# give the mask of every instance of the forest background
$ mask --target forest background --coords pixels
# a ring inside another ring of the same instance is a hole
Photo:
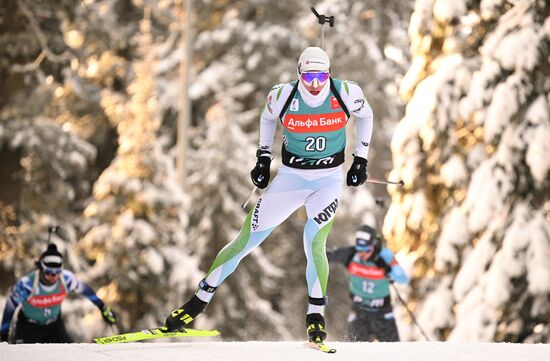
[[[66,267],[91,284],[120,317],[119,332],[160,325],[168,313],[190,295],[220,249],[237,234],[246,213],[240,206],[252,188],[249,176],[258,139],[259,116],[271,86],[296,79],[296,61],[303,48],[319,43],[319,27],[309,7],[336,18],[336,26],[325,30],[325,48],[331,58],[333,76],[359,82],[374,112],[374,133],[367,172],[375,178],[404,179],[403,189],[369,184],[357,189],[346,188],[327,247],[352,244],[354,229],[363,222],[379,227],[411,277],[411,283],[398,289],[431,340],[549,342],[550,332],[550,6],[545,0],[285,1],[194,0],[191,16],[181,0],[39,0],[0,0],[0,295],[0,305],[16,280],[33,269],[35,260],[46,247],[48,225],[59,224],[65,232],[51,239],[64,251]],[[197,320],[196,326],[221,328],[225,340],[303,339],[306,297],[302,235],[306,212],[299,210],[277,229],[220,288],[207,313]],[[91,303],[76,298],[63,306],[68,328],[79,342],[110,333]],[[182,42],[188,17],[192,17],[193,53],[190,71],[191,122],[186,130],[189,143],[184,155],[177,148],[177,125],[181,107],[181,71],[186,59]],[[328,331],[331,339],[342,340],[349,303],[344,269],[333,267],[329,282]],[[424,339],[401,304],[395,300],[400,332],[404,340]],[[183,188],[178,181],[175,163],[183,156],[187,170]],[[355,141],[352,119],[348,137],[347,169]],[[374,199],[382,199],[388,208],[377,206]],[[272,174],[281,159],[277,152]]]

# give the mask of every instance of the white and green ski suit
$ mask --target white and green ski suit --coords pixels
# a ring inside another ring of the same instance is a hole
[[[354,82],[332,79],[335,86],[332,90],[328,81],[317,96],[310,94],[300,81],[274,86],[269,93],[260,120],[260,149],[271,153],[277,122],[283,125],[282,163],[276,176],[249,213],[238,236],[220,251],[205,278],[206,283],[212,287],[217,287],[234,271],[241,260],[262,243],[271,232],[299,207],[306,206],[307,217],[303,237],[304,250],[307,258],[306,277],[310,301],[307,313],[324,313],[324,308],[329,269],[325,249],[325,243],[338,207],[343,185],[342,166],[346,142],[345,127],[349,119],[345,109],[356,118],[357,141],[354,155],[367,158],[372,132],[373,115],[360,87]],[[214,293],[199,288],[197,295],[202,301],[209,302]],[[333,89],[337,89],[345,108],[342,107]],[[280,114],[288,99],[288,108]],[[293,92],[296,85],[298,90]],[[289,98],[294,93],[293,99]]]

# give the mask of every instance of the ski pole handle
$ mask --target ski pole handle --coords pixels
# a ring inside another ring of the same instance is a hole
[[[325,18],[324,14],[323,16],[318,13],[314,7],[311,7],[311,10],[317,18],[320,24],[323,25],[325,22]]]
[[[244,203],[241,206],[241,208],[244,209],[246,207],[250,200],[252,196],[255,192],[258,189],[256,188],[258,187],[254,186]]]
[[[58,225],[52,225],[48,227],[48,238],[47,242],[50,243],[51,239],[51,237],[52,233],[57,234]]]
[[[381,180],[372,178],[368,178],[366,181],[370,183],[380,184],[389,185],[397,185],[401,187],[405,186],[404,185],[403,179],[396,182],[395,181]]]
[[[324,24],[328,22],[329,26],[330,27],[334,27],[334,24],[335,20],[334,16],[328,16],[321,14],[320,14],[316,11],[314,7],[311,7],[311,10],[316,17],[318,21],[318,22],[321,26],[320,46],[323,50],[324,48]]]
[[[318,13],[314,7],[311,7],[311,10],[318,20],[319,24],[323,25],[327,22],[329,23],[329,27],[334,27],[335,17],[333,16],[328,16],[321,14]]]

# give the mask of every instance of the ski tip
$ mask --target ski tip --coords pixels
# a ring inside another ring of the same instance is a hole
[[[160,328],[146,329],[135,332],[98,338],[94,338],[93,341],[98,344],[109,344],[129,342],[136,342],[160,338],[194,337],[210,337],[219,336],[221,333],[217,330],[187,329],[183,329],[179,331],[173,331],[167,332],[167,328],[159,327]]]
[[[205,336],[210,337],[217,337],[221,335],[220,331],[216,330],[211,330],[209,335],[205,335]]]
[[[311,341],[306,343],[306,346],[320,351],[326,353],[336,353],[336,349],[334,348],[329,347],[329,346],[322,342],[313,342]]]

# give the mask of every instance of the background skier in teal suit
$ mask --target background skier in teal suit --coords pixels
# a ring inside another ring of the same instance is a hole
[[[111,309],[100,299],[89,285],[81,281],[70,271],[63,269],[63,259],[55,244],[49,244],[47,249],[40,257],[37,263],[37,269],[19,279],[11,291],[7,299],[3,315],[1,327],[1,341],[8,341],[11,321],[18,306],[21,305],[16,324],[15,343],[71,343],[72,341],[65,328],[61,313],[61,304],[71,291],[84,296],[98,307],[104,320],[109,324],[114,324],[118,321]]]
[[[387,342],[400,340],[393,312],[390,293],[390,282],[407,283],[408,278],[405,272],[396,260],[393,253],[389,249],[382,245],[382,236],[373,228],[367,225],[362,225],[356,232],[356,245],[334,249],[327,252],[329,262],[342,264],[347,268],[350,296],[353,303],[352,310],[348,318],[348,330],[345,338],[349,341],[371,341],[375,340]]]

